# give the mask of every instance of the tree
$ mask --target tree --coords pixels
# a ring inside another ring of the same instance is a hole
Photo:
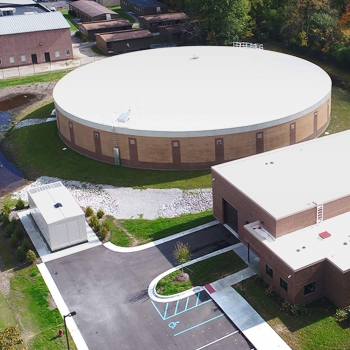
[[[2,331],[0,331],[0,350],[15,350],[16,348],[15,346],[19,344],[23,344],[23,339],[19,337],[19,333],[17,324],[16,326],[11,325],[7,327]]]
[[[191,255],[190,248],[188,243],[185,244],[179,241],[177,243],[176,241],[174,252],[173,250],[173,255],[177,262],[182,265],[187,262],[191,260]],[[182,274],[183,272],[183,265],[182,267]]]

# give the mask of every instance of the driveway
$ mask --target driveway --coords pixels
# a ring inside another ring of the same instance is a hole
[[[100,246],[46,263],[48,268],[70,311],[76,311],[74,318],[90,350],[101,349],[190,349],[212,348],[232,349],[232,344],[237,344],[236,349],[249,349],[247,342],[239,334],[236,329],[205,292],[182,301],[170,303],[156,303],[149,299],[147,289],[150,282],[161,273],[174,266],[173,252],[175,241],[171,241],[155,247],[134,253],[117,253]],[[223,226],[217,225],[181,238],[181,241],[190,245],[193,259],[239,242]]]

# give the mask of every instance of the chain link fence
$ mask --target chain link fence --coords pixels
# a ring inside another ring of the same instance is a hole
[[[75,58],[75,59],[63,61],[42,63],[16,67],[10,68],[0,69],[0,80],[5,79],[13,78],[17,78],[25,76],[45,73],[63,70],[68,70],[76,68],[105,58],[105,56],[95,55],[97,56]]]

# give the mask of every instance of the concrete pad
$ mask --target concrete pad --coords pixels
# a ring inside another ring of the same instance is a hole
[[[225,277],[225,281],[231,286],[255,275],[256,273],[249,267],[247,268],[229,276]]]
[[[228,287],[230,287],[230,285],[224,280],[226,279],[222,279],[217,281],[216,281],[212,283],[211,284],[211,285],[217,292]]]

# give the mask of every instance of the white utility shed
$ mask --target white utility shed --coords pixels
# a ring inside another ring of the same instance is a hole
[[[28,201],[30,206],[31,214],[33,218],[47,242],[51,250],[53,251],[87,241],[87,233],[84,213],[65,186],[60,182],[56,182],[51,184],[41,186],[37,188],[30,189],[28,192]]]

